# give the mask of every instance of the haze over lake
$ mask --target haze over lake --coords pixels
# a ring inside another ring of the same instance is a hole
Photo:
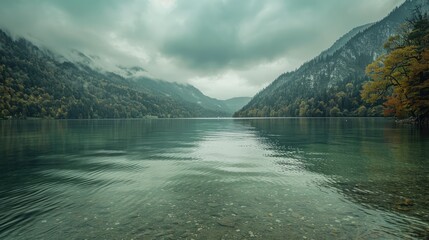
[[[0,239],[7,239],[264,239],[330,238],[385,239],[424,238],[429,230],[429,189],[427,185],[429,169],[428,160],[429,138],[428,132],[417,130],[411,126],[397,125],[391,120],[378,118],[282,118],[278,119],[163,119],[141,120],[48,120],[0,121]]]

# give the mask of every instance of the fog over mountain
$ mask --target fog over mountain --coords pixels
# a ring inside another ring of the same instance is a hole
[[[137,72],[141,76],[192,84],[208,96],[223,99],[240,96],[251,96],[267,85],[281,73],[293,70],[331,45],[352,28],[377,21],[388,14],[394,7],[400,5],[405,0],[364,0],[360,1],[328,0],[324,1],[312,0],[281,0],[259,1],[255,0],[223,1],[204,1],[190,0],[186,1],[164,0],[143,1],[131,0],[124,1],[102,0],[85,1],[47,0],[30,1],[16,0],[5,0],[0,3],[0,27],[14,36],[20,36],[28,39],[40,47],[45,47],[72,61],[89,61],[94,67],[116,72],[123,75],[129,72],[123,69],[145,70]]]

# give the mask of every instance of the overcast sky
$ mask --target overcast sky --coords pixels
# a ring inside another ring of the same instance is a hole
[[[37,43],[67,56],[71,49],[75,49],[95,58],[105,67],[120,66],[139,66],[145,69],[149,76],[165,80],[192,84],[209,96],[223,99],[239,96],[252,96],[275,79],[281,73],[293,70],[317,55],[354,27],[380,20],[405,0],[230,0],[63,0],[0,0],[0,27],[16,35],[28,38]]]

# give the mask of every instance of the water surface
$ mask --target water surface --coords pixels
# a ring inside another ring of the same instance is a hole
[[[321,239],[396,239],[429,237],[429,153],[429,138],[427,132],[407,126],[396,126],[392,121],[383,119],[289,119],[185,119],[58,121],[0,121],[0,239],[227,239]]]

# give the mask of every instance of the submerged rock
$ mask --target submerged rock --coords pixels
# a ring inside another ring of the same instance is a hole
[[[398,205],[403,206],[413,206],[414,204],[413,200],[411,199],[406,198],[404,199],[400,202],[399,201]]]
[[[225,227],[229,227],[234,228],[236,225],[236,219],[234,218],[229,217],[225,217],[220,219],[216,222],[220,225]]]
[[[412,199],[404,198],[395,203],[395,208],[396,210],[405,211],[410,211],[414,205],[414,201]]]

